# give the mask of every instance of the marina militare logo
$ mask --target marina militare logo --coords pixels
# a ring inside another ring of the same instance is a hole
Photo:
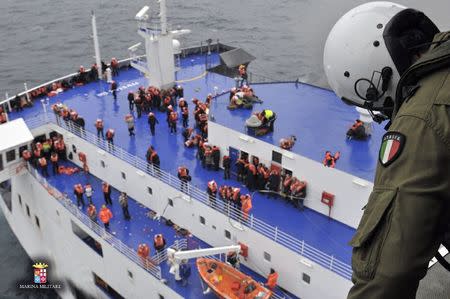
[[[44,263],[36,263],[32,266],[34,269],[34,283],[37,284],[46,284],[47,282],[47,271],[48,265]]]

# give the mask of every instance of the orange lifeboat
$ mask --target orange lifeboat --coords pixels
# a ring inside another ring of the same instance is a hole
[[[198,258],[196,261],[197,268],[202,280],[206,283],[211,290],[216,294],[218,298],[227,299],[243,299],[241,298],[250,299],[267,299],[271,297],[272,292],[259,283],[254,280],[249,276],[235,269],[231,266],[227,264],[214,259],[204,258]]]

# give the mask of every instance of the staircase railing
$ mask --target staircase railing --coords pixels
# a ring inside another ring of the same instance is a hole
[[[300,240],[283,231],[276,226],[271,225],[256,217],[252,214],[248,215],[243,214],[241,210],[219,199],[211,200],[208,194],[204,191],[189,183],[184,183],[175,176],[161,169],[158,169],[137,156],[133,155],[116,145],[109,145],[108,142],[92,133],[82,129],[70,121],[66,122],[51,113],[46,121],[43,117],[36,117],[30,120],[26,120],[27,125],[32,129],[48,123],[54,124],[88,142],[93,144],[101,149],[133,166],[147,174],[156,178],[168,185],[180,191],[182,196],[187,200],[196,200],[228,216],[230,222],[233,227],[239,230],[251,229],[278,243],[300,255],[305,257],[331,271],[349,280],[351,279],[352,271],[351,267],[346,263],[307,244],[304,240]]]

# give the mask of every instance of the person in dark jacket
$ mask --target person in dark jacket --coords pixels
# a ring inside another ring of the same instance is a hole
[[[156,124],[159,124],[159,122],[153,112],[150,112],[148,116],[148,122],[150,127],[151,135],[154,136],[155,136],[155,128]]]
[[[269,192],[269,197],[275,196],[275,194],[279,192],[280,180],[280,176],[277,170],[273,169],[270,173],[268,181],[269,181],[269,190],[272,192]]]
[[[128,94],[128,97],[127,97],[129,104],[129,110],[132,111],[134,110],[134,93],[130,91]]]
[[[217,146],[213,146],[212,149],[212,154],[214,170],[217,171],[219,170],[220,158],[220,150]]]
[[[130,213],[129,215],[128,204],[128,197],[126,193],[122,191],[119,197],[119,204],[121,205],[123,212],[123,213],[125,220],[130,220],[131,218]]]
[[[229,156],[225,156],[224,155],[222,164],[224,169],[224,179],[230,179],[230,174],[231,160]]]
[[[111,85],[111,89],[113,96],[114,100],[118,99],[117,98],[117,84],[114,80]]]

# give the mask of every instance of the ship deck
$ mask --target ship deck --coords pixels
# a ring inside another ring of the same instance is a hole
[[[118,202],[120,191],[113,187],[111,194],[113,205],[108,207],[112,210],[113,217],[110,223],[110,232],[119,239],[126,245],[135,250],[137,250],[139,244],[146,243],[150,246],[150,255],[154,256],[156,253],[153,247],[153,235],[161,233],[165,236],[167,246],[171,246],[176,240],[187,238],[187,249],[209,248],[211,246],[191,234],[187,236],[183,236],[176,232],[174,228],[165,224],[165,219],[161,217],[160,221],[154,220],[148,214],[152,211],[129,196],[128,202],[131,219],[128,221],[124,219],[122,210]],[[77,204],[76,198],[73,193],[73,185],[80,183],[84,186],[87,182],[91,184],[94,192],[92,199],[98,213],[104,201],[100,179],[90,174],[85,174],[79,167],[80,171],[71,175],[62,174],[48,177],[47,181],[62,193],[66,193],[73,203]],[[194,259],[189,260],[192,273],[188,280],[188,285],[182,286],[180,282],[176,282],[173,275],[169,273],[169,267],[166,262],[160,264],[163,279],[167,280],[167,285],[185,298],[208,298],[212,299],[217,297],[212,292],[206,295],[203,294],[203,289]],[[265,283],[265,278],[241,264],[240,271],[252,277],[257,281]],[[60,165],[79,168],[74,164],[70,162],[61,162]],[[277,290],[276,292],[281,295],[286,295],[290,298],[296,298],[294,295]],[[81,210],[87,215],[87,198],[84,195],[84,200],[86,207]]]
[[[114,101],[112,95],[108,93],[109,85],[104,82],[91,83],[71,89],[50,99],[50,104],[60,101],[77,111],[86,120],[86,130],[95,133],[94,123],[98,117],[105,121],[105,128],[114,128],[116,133],[114,143],[131,154],[145,159],[145,154],[149,145],[153,145],[160,156],[162,169],[176,175],[178,166],[183,165],[189,167],[193,185],[205,190],[209,180],[214,179],[219,185],[223,184],[239,186],[244,194],[249,191],[234,179],[224,182],[222,173],[204,169],[195,157],[196,150],[184,148],[181,134],[182,128],[180,122],[177,135],[171,135],[163,113],[155,112],[159,122],[156,129],[156,136],[151,137],[145,115],[136,121],[136,137],[129,138],[124,116],[129,112],[127,97],[128,91],[136,91],[138,87],[147,85],[146,79],[135,69],[123,70],[114,78],[119,85],[118,100]],[[300,139],[294,149],[317,161],[321,161],[325,149],[339,150],[343,153],[337,167],[342,170],[350,170],[358,165],[349,158],[352,154],[359,157],[365,154],[365,166],[374,168],[376,156],[372,145],[379,136],[378,132],[366,144],[345,141],[345,130],[357,116],[353,108],[340,103],[330,91],[303,84],[259,84],[254,86],[257,95],[266,101],[261,108],[270,108],[270,98],[275,104],[277,99],[291,103],[277,106],[278,119],[276,125],[276,130],[284,131],[276,134],[271,138],[266,136],[263,140],[277,144],[279,137],[295,133]],[[351,255],[351,247],[347,244],[355,230],[348,226],[307,208],[301,212],[282,199],[269,199],[264,195],[255,193],[252,212],[256,217],[301,240],[321,251],[350,265]],[[220,92],[230,89],[236,83],[232,79],[213,73],[205,73],[205,55],[191,55],[182,60],[182,70],[178,72],[177,77],[184,89],[185,98],[189,100],[194,97],[204,100],[207,94],[216,90]],[[11,118],[32,118],[42,112],[42,106],[38,102],[32,107],[21,112],[11,114]],[[241,131],[243,122],[249,111],[236,111],[236,123],[230,120],[225,121],[232,128]],[[223,105],[223,96],[213,105],[214,115],[217,120],[224,120],[230,111],[219,108]],[[314,124],[303,121],[298,115],[308,115],[305,120],[313,120],[313,115],[326,115],[327,122],[321,121],[316,128]],[[297,97],[305,98],[318,103],[306,104]],[[212,61],[218,64],[218,54],[212,53]],[[190,118],[191,127],[194,122],[191,113]],[[194,105],[189,101],[189,107],[191,111]],[[325,101],[331,102],[325,107]],[[123,236],[119,231],[117,236]]]

